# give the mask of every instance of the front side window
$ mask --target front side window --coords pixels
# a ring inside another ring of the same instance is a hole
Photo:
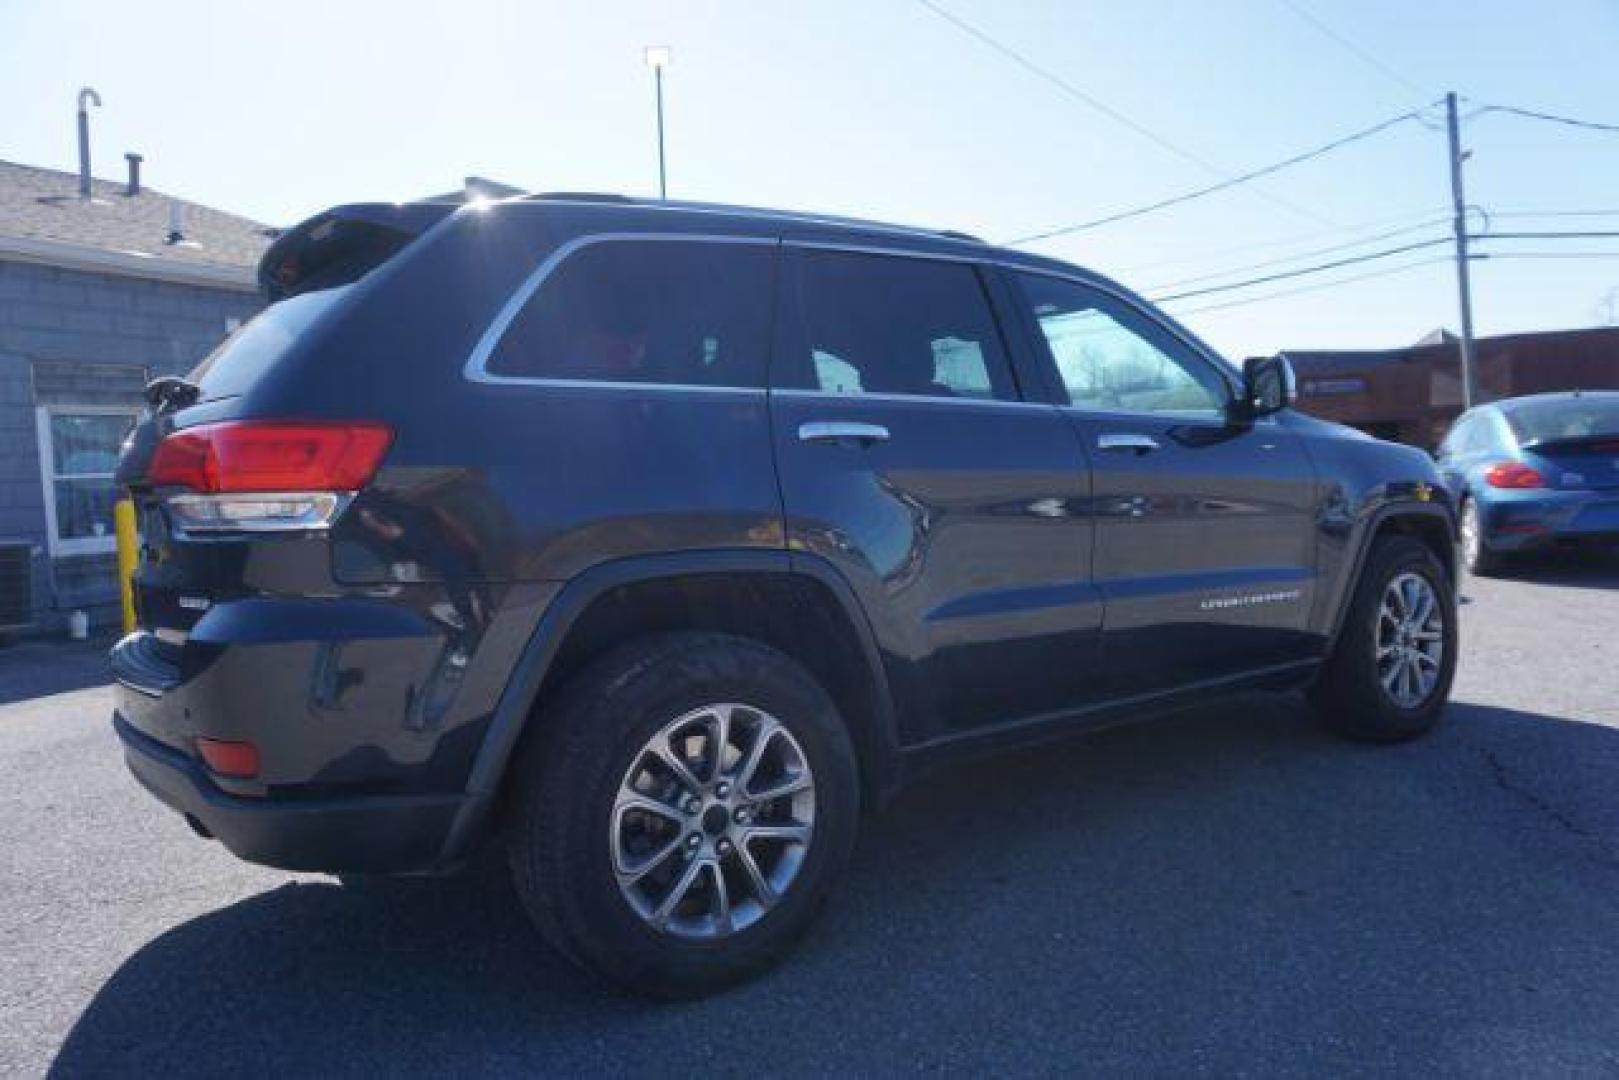
[[[778,386],[841,394],[883,394],[985,400],[1011,400],[1017,397],[1000,336],[976,270],[968,264],[877,254],[805,251],[801,258],[799,290],[803,313],[804,355],[784,358]]]
[[[565,259],[509,325],[485,366],[488,373],[497,377],[753,388],[763,386],[770,318],[774,247],[768,244],[673,240],[630,240],[592,243]]]
[[[1100,291],[1077,283],[1039,275],[1019,274],[1019,284],[1048,345],[1071,405],[1092,410],[1198,415],[1224,412],[1230,393],[1227,381],[1208,363],[1163,328],[1129,306]]]
[[[63,554],[88,553],[112,550],[114,543],[113,508],[118,492],[113,478],[121,445],[136,420],[133,411],[110,411],[45,408],[39,411],[41,462],[52,531],[49,542],[53,552]]]

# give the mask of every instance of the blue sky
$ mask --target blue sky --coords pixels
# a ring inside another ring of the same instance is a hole
[[[654,192],[656,167],[650,75],[640,58],[647,43],[673,47],[667,83],[670,195],[819,210],[963,229],[997,241],[1157,200],[1220,179],[1187,155],[1234,174],[1288,156],[1455,91],[1476,99],[1619,123],[1619,1],[1163,0],[1139,5],[1071,0],[935,0],[941,6],[1180,149],[1178,155],[1070,97],[912,0],[420,4],[401,0],[250,3],[4,0],[0,15],[0,158],[73,169],[75,91],[91,84],[106,100],[94,117],[97,174],[119,177],[125,149],[142,151],[152,186],[281,225],[335,202],[420,197],[476,173],[534,189]],[[1443,133],[1414,123],[1268,180],[1174,209],[1032,246],[1093,267],[1157,296],[1178,281],[1406,229],[1367,247],[1253,271],[1260,274],[1436,236],[1450,199]],[[1233,357],[1291,347],[1393,347],[1456,320],[1454,273],[1445,263],[1258,303],[1208,308],[1438,257],[1440,247],[1333,273],[1172,304],[1193,328]],[[1619,210],[1619,137],[1487,114],[1467,122],[1469,200],[1493,212],[1497,229],[1619,228],[1619,217],[1501,217],[1518,211]],[[1619,258],[1485,262],[1475,266],[1475,314],[1481,334],[1591,324],[1619,279]],[[1499,243],[1495,250],[1619,252],[1619,241]],[[1376,61],[1365,60],[1298,14],[1300,7]]]

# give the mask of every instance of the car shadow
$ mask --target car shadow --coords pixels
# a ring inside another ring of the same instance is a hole
[[[623,995],[578,972],[535,939],[498,867],[447,880],[288,884],[182,924],[144,945],[102,986],[61,1047],[52,1074],[408,1073],[687,1073],[1085,1070],[1089,1072],[1380,1070],[1505,1073],[1612,1066],[1619,1011],[1619,928],[1614,900],[1619,734],[1606,727],[1473,704],[1453,704],[1447,724],[1427,740],[1385,749],[1342,743],[1316,731],[1296,698],[1256,698],[945,770],[923,780],[868,826],[848,882],[807,943],[778,971],[710,1001],[659,1007]]]
[[[1610,590],[1619,589],[1619,549],[1585,548],[1517,556],[1500,568],[1494,576],[1503,580],[1581,588]]]

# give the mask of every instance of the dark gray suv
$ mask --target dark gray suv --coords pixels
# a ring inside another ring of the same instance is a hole
[[[585,966],[647,994],[697,994],[759,972],[803,931],[849,859],[861,814],[934,762],[1131,719],[1239,690],[1308,688],[1326,723],[1357,739],[1402,740],[1433,725],[1448,694],[1457,656],[1453,510],[1426,456],[1291,412],[1292,375],[1281,359],[1253,360],[1239,372],[1133,293],[1082,269],[953,234],[760,210],[570,194],[475,205],[362,205],[333,208],[279,238],[260,267],[272,305],[184,379],[160,379],[120,468],[140,507],[144,547],[135,580],[140,626],[112,651],[120,692],[114,724],[135,777],[197,829],[247,860],[301,870],[411,874],[451,869],[491,842],[505,845],[522,899],[548,939]]]

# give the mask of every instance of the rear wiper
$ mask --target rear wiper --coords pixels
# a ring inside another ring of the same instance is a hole
[[[201,390],[199,386],[179,376],[161,376],[148,382],[144,389],[144,398],[156,413],[173,411],[190,406],[198,400]]]

